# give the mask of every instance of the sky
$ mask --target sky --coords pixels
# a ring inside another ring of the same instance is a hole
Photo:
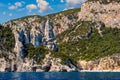
[[[37,15],[44,16],[48,14],[56,13],[62,11],[74,8],[79,8],[83,2],[87,1],[85,0],[0,0],[0,23],[3,23],[8,21],[14,19],[30,15]]]

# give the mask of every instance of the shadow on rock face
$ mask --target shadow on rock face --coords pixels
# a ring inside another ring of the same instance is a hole
[[[13,66],[13,72],[16,72],[17,70],[17,65],[15,63]]]
[[[7,67],[9,68],[5,68],[5,72],[11,72],[11,67]]]
[[[32,70],[34,72],[36,72],[37,67],[33,67]]]
[[[67,72],[67,70],[66,69],[62,69],[62,70],[59,71],[61,72]]]
[[[49,61],[47,65],[43,67],[44,72],[47,72],[51,69],[52,63],[50,62]]]

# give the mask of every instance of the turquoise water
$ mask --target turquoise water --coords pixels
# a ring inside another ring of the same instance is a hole
[[[4,73],[0,73],[0,80],[120,80],[120,72],[24,72],[18,73],[14,72],[16,73],[12,72],[8,72]]]

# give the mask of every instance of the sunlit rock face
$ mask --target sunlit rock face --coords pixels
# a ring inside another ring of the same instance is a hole
[[[10,59],[12,63],[11,63],[3,58],[0,58],[0,62],[1,68],[0,66],[0,71],[5,71],[5,67],[7,71],[8,70],[15,71],[16,69],[13,69],[14,64],[15,65],[17,66],[17,71],[32,71],[33,68],[37,68],[36,71],[44,71],[43,68],[47,66],[49,61],[52,64],[48,66],[50,67],[49,71],[75,71],[77,68],[78,66],[79,70],[118,70],[120,69],[118,61],[119,61],[120,56],[118,55],[103,58],[99,60],[93,61],[88,61],[90,62],[84,61],[78,61],[78,63],[77,67],[73,65],[70,61],[67,61],[67,65],[65,65],[61,64],[61,59],[52,57],[50,54],[46,55],[46,56],[44,59],[42,64],[37,64],[34,62],[35,60],[33,57],[30,61],[28,58],[25,58],[22,62],[21,59],[21,55],[23,58],[26,54],[25,49],[25,45],[27,44],[31,44],[35,46],[33,47],[37,47],[43,45],[52,50],[57,50],[56,40],[56,36],[61,33],[70,28],[74,27],[74,24],[80,20],[83,21],[88,21],[97,22],[101,21],[102,22],[108,27],[116,27],[120,28],[120,4],[115,2],[114,2],[107,4],[101,4],[98,2],[85,2],[82,6],[80,11],[76,13],[68,14],[70,15],[65,15],[61,13],[55,15],[51,17],[49,16],[42,18],[44,17],[36,16],[32,16],[18,19],[14,20],[8,22],[3,24],[5,27],[8,26],[11,28],[14,34],[15,40],[15,46],[14,51],[17,56],[13,56],[13,58],[15,59]],[[88,37],[92,32],[91,28],[85,36],[82,37],[89,38]],[[78,37],[73,38],[73,41],[77,40],[78,41],[76,38],[81,38],[80,36],[76,36]],[[101,32],[100,29],[98,29],[100,35]],[[66,41],[67,43],[67,39],[66,37]],[[11,54],[8,56],[11,56],[12,56]],[[115,60],[118,59],[117,61]]]
[[[32,25],[30,30],[27,29],[30,27],[22,27],[24,26],[20,27],[18,26],[14,26],[12,27],[17,27],[13,29],[14,34],[15,38],[15,44],[16,42],[15,46],[14,51],[18,53],[19,55],[24,56],[25,52],[25,50],[24,52],[25,48],[24,45],[26,44],[30,44],[30,43],[34,45],[36,47],[41,45],[45,45],[50,49],[55,50],[56,48],[56,43],[54,41],[55,38],[52,25],[50,22],[50,20],[48,20],[45,22],[40,23],[40,28],[39,26],[37,27],[38,26],[33,26],[32,28]]]
[[[48,17],[50,16],[45,17],[45,19],[41,18],[43,17],[37,16],[32,16],[27,18],[26,16],[26,18],[18,19],[11,21],[8,22],[3,24],[5,26],[9,26],[13,31],[15,38],[15,46],[14,51],[19,54],[17,55],[21,55],[25,54],[25,50],[24,52],[25,46],[23,45],[28,44],[32,44],[36,47],[41,45],[45,45],[47,47],[52,50],[56,50],[57,49],[55,37],[57,37],[55,36],[61,33],[67,29],[72,27],[74,23],[76,23],[78,20],[78,14],[76,13],[74,14],[72,14],[65,16],[61,14],[58,14],[51,18]],[[61,16],[61,18],[58,17]]]
[[[50,19],[46,18],[46,19],[41,21],[41,20],[42,19],[37,16],[35,16],[27,18],[21,19],[10,21],[2,25],[6,26],[4,27],[9,26],[11,28],[15,38],[15,43],[14,52],[16,52],[16,56],[14,56],[15,59],[11,62],[15,62],[13,64],[5,62],[7,61],[5,59],[3,63],[11,65],[8,67],[5,66],[7,65],[3,65],[1,69],[0,67],[0,71],[5,71],[5,67],[6,69],[6,71],[32,71],[32,69],[36,68],[35,60],[33,59],[29,60],[26,58],[24,59],[25,54],[26,56],[26,51],[25,45],[27,44],[31,44],[35,46],[35,47],[43,45],[52,50],[57,50],[56,39],[55,41],[56,35],[57,35],[61,33],[67,29],[71,27],[72,27],[73,24],[77,22],[78,19],[72,18],[74,19],[69,19],[69,15],[67,16],[62,16],[62,19],[58,19],[59,15],[61,15],[62,14],[58,14],[53,17],[53,19],[49,18]],[[51,60],[52,64],[50,71],[60,71],[65,68],[67,70],[69,67],[62,65],[60,63],[58,64],[62,66],[61,67],[60,69],[58,65],[57,66],[56,64],[57,68],[56,70],[55,63],[53,60]],[[44,71],[44,70],[38,67],[37,67],[36,71]],[[72,17],[76,16],[78,17],[77,13],[72,16]],[[38,66],[44,67],[43,64],[41,65]],[[14,66],[15,64],[16,66],[15,68]],[[12,68],[14,67],[14,69]],[[69,69],[68,71],[70,71]]]
[[[44,32],[45,37],[44,38],[47,44],[46,44],[48,48],[52,49],[53,50],[57,49],[56,48],[56,44],[54,42],[55,37],[54,34],[52,26],[49,20],[47,20],[45,26],[45,32],[44,30],[45,34]]]
[[[22,30],[19,34],[19,32],[14,32],[15,36],[14,34],[15,40],[15,46],[14,50],[19,53],[18,54],[18,55],[23,56],[24,52],[23,51],[24,47],[23,43],[24,39],[24,34]]]
[[[54,33],[52,27],[52,26],[49,20],[47,20],[45,25],[45,29],[44,33],[46,41],[50,41],[54,39]]]
[[[42,33],[38,30],[37,30],[34,28],[32,28],[30,32],[30,43],[31,43],[35,46],[43,45],[42,44],[43,33]]]
[[[120,67],[120,64],[118,63],[120,60],[120,54],[116,54],[114,55],[102,58],[98,60],[93,61],[89,61],[79,60],[78,63],[79,69],[84,70],[88,70],[99,71],[97,70],[102,71],[119,71]]]
[[[103,4],[98,1],[100,0],[93,2],[91,1],[93,0],[86,2],[82,5],[81,10],[81,12],[79,12],[79,19],[85,21],[100,21],[104,23],[107,27],[112,27],[112,28],[116,27],[120,28],[120,17],[119,19],[120,15],[120,3],[114,1],[108,4]]]
[[[81,10],[79,13],[70,14],[66,16],[60,13],[61,14],[54,15],[54,16],[50,18],[42,19],[42,18],[37,16],[33,16],[28,18],[19,19],[11,21],[8,22],[3,25],[6,26],[10,26],[12,29],[14,33],[15,39],[15,46],[14,51],[20,54],[24,54],[24,44],[29,44],[31,43],[36,47],[40,45],[45,45],[50,49],[55,50],[56,48],[56,44],[55,39],[56,35],[57,35],[66,30],[67,29],[71,28],[73,25],[75,23],[80,20],[87,21],[100,21],[104,23],[107,27],[116,27],[120,28],[120,9],[120,4],[116,2],[112,2],[108,4],[102,4],[98,1],[95,2],[89,1],[87,2],[86,2],[82,5]]]

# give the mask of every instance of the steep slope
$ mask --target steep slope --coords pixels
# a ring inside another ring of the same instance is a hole
[[[59,50],[57,55],[55,52],[54,56],[55,55],[62,58],[63,60],[63,61],[68,58],[72,60],[72,61],[76,61],[80,59],[83,60],[87,60],[87,61],[91,60],[95,60],[105,56],[111,55],[117,53],[119,53],[120,51],[119,41],[120,37],[120,29],[114,28],[115,29],[110,28],[106,28],[104,24],[103,26],[103,23],[99,23],[102,25],[100,27],[101,33],[99,33],[99,29],[97,28],[96,27],[96,23],[88,22],[82,21],[81,24],[86,24],[86,26],[84,25],[79,26],[81,27],[81,28],[79,28],[75,27],[79,30],[75,30],[76,33],[78,33],[76,38],[76,34],[73,34],[71,33],[75,31],[74,30],[73,28],[72,31],[68,30],[58,36],[58,40],[61,40],[58,43],[58,48]],[[88,30],[87,32],[85,27],[87,27],[88,27],[89,31]],[[79,32],[81,32],[84,31],[85,34],[81,33]],[[73,35],[67,36],[70,34],[71,34]],[[91,25],[89,24],[91,23]],[[82,27],[84,27],[83,29]],[[88,24],[90,25],[87,25]],[[85,32],[86,31],[86,34]],[[65,33],[67,34],[64,34]]]
[[[120,0],[89,0],[83,4],[81,8],[81,12],[79,14],[79,19],[85,21],[99,21],[103,22],[106,26],[107,27],[116,27],[120,28],[120,17],[119,19],[120,15]],[[104,2],[109,2],[106,4],[104,4]]]
[[[72,63],[78,64],[79,69],[86,70],[118,70],[120,69],[119,60],[120,57],[118,55],[114,55],[112,54],[120,53],[120,48],[119,44],[120,38],[120,20],[119,16],[120,12],[120,7],[119,0],[108,0],[110,1],[104,0],[89,0],[83,4],[81,8],[81,12],[79,12],[79,21],[76,23],[74,28],[66,30],[66,31],[59,35],[58,36],[58,47],[59,51],[57,53],[59,54],[54,53],[54,57],[55,56],[59,57],[64,61],[69,58],[70,59],[74,62]],[[114,58],[111,57],[116,57]],[[115,59],[116,58],[117,58],[117,60]],[[111,56],[112,55],[114,56]],[[106,56],[108,57],[105,57]]]
[[[54,40],[56,35],[71,27],[72,27],[73,24],[78,20],[78,16],[77,13],[81,10],[79,9],[74,9],[64,12],[59,13],[50,15],[44,17],[38,16],[31,16],[25,17],[18,19],[10,21],[2,25],[6,26],[4,27],[9,26],[11,28],[12,28],[15,38],[16,44],[14,49],[15,51],[16,52],[22,55],[24,55],[24,44],[28,44],[30,43],[34,45],[34,46],[45,45],[46,45],[53,50],[56,50],[56,46]],[[52,17],[53,16],[55,17]],[[49,20],[50,19],[52,20]]]
[[[9,31],[14,34],[15,43],[14,41],[15,46],[13,51],[13,47],[8,47],[11,48],[13,53],[15,52],[15,57],[14,55],[15,60],[12,59],[11,62],[7,61],[7,63],[6,62],[3,56],[3,59],[1,59],[1,62],[5,63],[6,64],[2,66],[1,65],[1,70],[3,70],[4,72],[4,68],[7,71],[16,71],[13,68],[15,64],[17,67],[17,71],[32,71],[32,68],[34,68],[34,66],[38,64],[40,66],[44,66],[37,63],[42,63],[42,59],[46,56],[45,55],[49,53],[48,49],[56,51],[57,49],[56,41],[55,39],[57,34],[59,34],[67,29],[72,27],[75,22],[78,21],[78,12],[80,11],[79,7],[78,9],[73,9],[66,11],[64,11],[59,13],[48,15],[44,17],[38,16],[28,16],[21,18],[13,20],[10,21],[3,24],[3,25],[5,28],[9,28],[13,31]],[[43,69],[37,68],[41,70]]]
[[[1,48],[0,59],[1,64],[0,67],[0,71],[69,71],[90,70],[119,70],[120,68],[119,62],[120,46],[119,47],[120,41],[120,20],[119,16],[120,12],[120,7],[119,0],[99,0],[89,0],[83,4],[81,8],[69,10],[54,14],[52,14],[45,16],[40,16],[36,15],[32,16],[28,16],[21,18],[9,21],[9,22],[4,23],[0,29]],[[9,31],[9,36],[7,31]],[[10,41],[7,40],[10,39]],[[4,51],[5,53],[2,52]]]

